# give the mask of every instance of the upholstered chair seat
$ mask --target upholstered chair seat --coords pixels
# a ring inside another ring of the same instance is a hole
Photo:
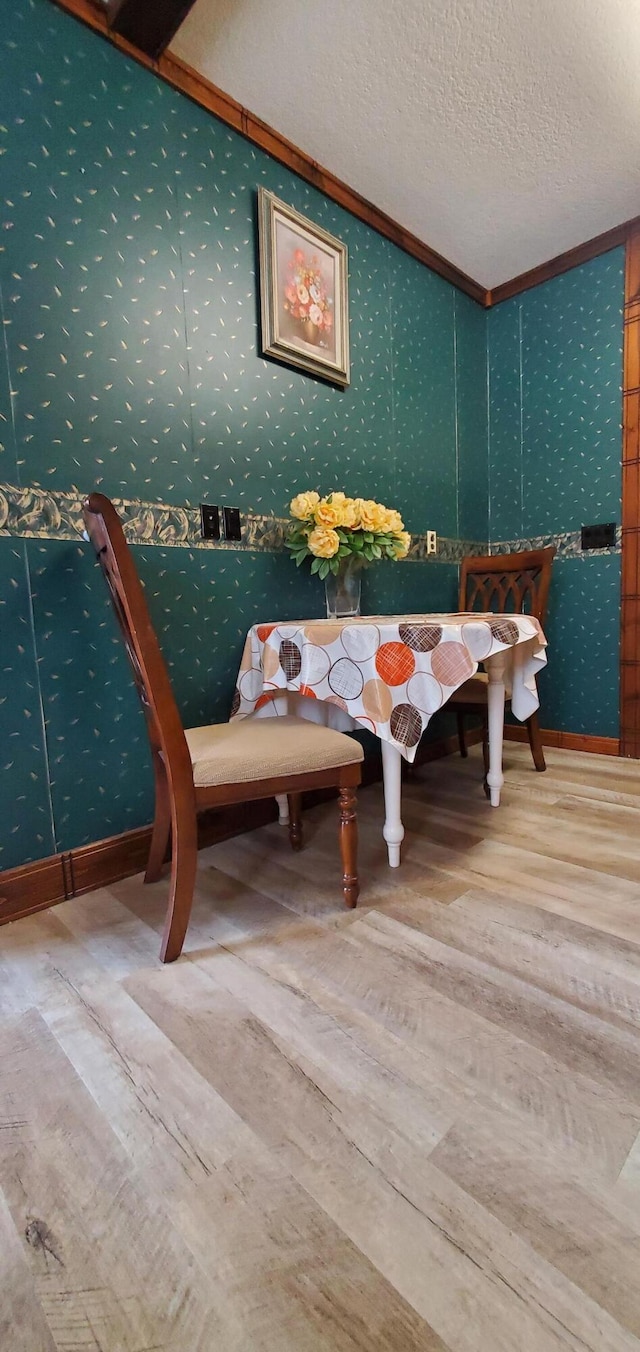
[[[360,743],[344,734],[293,716],[281,716],[238,720],[230,723],[211,725],[184,730],[191,758],[195,785],[205,787],[234,782],[251,782],[275,776],[287,776],[332,769],[362,761],[363,751]]]

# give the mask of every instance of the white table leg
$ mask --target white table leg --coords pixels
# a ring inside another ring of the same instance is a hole
[[[287,794],[284,795],[275,795],[276,801],[278,805],[279,815],[279,824],[282,826],[289,826],[289,808]]]
[[[388,847],[388,861],[390,867],[395,868],[400,865],[400,846],[404,836],[404,829],[401,818],[401,765],[402,759],[400,751],[385,740],[381,740],[385,810],[385,821],[383,829],[383,835]]]
[[[489,746],[489,768],[487,779],[490,791],[490,800],[493,807],[500,806],[500,793],[504,780],[502,765],[503,749],[505,693],[504,677],[506,658],[504,653],[498,653],[485,662],[488,676],[488,724]]]

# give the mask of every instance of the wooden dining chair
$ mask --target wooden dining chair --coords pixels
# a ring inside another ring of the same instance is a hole
[[[463,559],[460,573],[459,612],[475,611],[505,613],[530,613],[544,626],[555,546],[550,546],[543,549],[487,556],[471,556]],[[450,707],[456,711],[460,752],[463,757],[467,755],[465,717],[481,715],[483,723],[483,750],[485,766],[485,786],[488,767],[488,678],[486,673],[478,673],[460,687],[450,699]],[[537,711],[526,720],[529,742],[536,771],[544,771],[546,767]]]
[[[181,952],[191,910],[197,862],[197,813],[211,808],[287,794],[289,803],[291,845],[295,849],[302,847],[301,795],[304,791],[337,787],[339,794],[339,836],[342,860],[343,895],[347,906],[354,907],[358,898],[356,790],[361,778],[362,747],[354,738],[290,715],[247,719],[184,730],[166,667],[150,617],[144,592],[115,507],[107,497],[93,492],[82,505],[87,533],[102,569],[124,639],[147,724],[155,779],[155,814],[145,882],[158,880],[171,841],[171,876],[168,906],[160,956],[165,963],[176,959]]]

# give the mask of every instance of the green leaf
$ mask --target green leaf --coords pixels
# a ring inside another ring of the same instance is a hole
[[[321,566],[322,560],[319,558],[315,557],[311,566],[311,573],[314,574],[319,572]]]
[[[318,571],[318,575],[321,580],[325,579],[330,569],[330,564],[328,560],[323,560],[320,566]]]

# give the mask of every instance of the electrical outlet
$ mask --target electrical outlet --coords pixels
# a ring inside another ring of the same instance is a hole
[[[581,547],[583,551],[587,550],[608,548],[615,547],[616,541],[616,523],[609,523],[581,527]]]
[[[240,541],[242,537],[240,513],[239,509],[225,506],[222,509],[222,515],[223,533],[225,541]]]
[[[201,520],[201,533],[203,539],[216,540],[220,540],[220,524],[219,509],[218,505],[200,504]]]
[[[436,531],[432,530],[426,532],[426,551],[428,555],[437,553],[437,535]]]

